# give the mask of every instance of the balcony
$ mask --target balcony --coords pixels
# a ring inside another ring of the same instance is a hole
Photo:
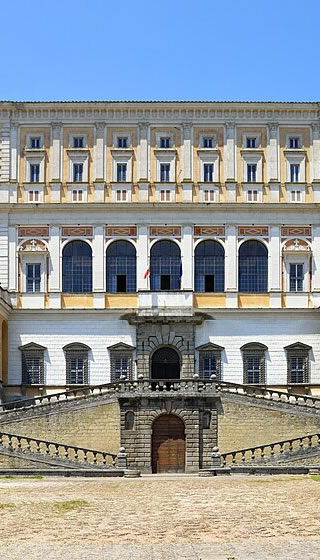
[[[139,308],[142,309],[179,309],[185,311],[192,310],[193,304],[193,293],[190,289],[185,291],[139,291]]]

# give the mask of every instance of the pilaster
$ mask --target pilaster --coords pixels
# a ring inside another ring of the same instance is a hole
[[[320,124],[315,124],[315,123],[311,125],[312,137],[312,163],[311,178],[313,182],[320,183]]]
[[[278,123],[269,123],[267,130],[267,181],[279,181],[279,171],[278,173],[279,165],[279,127]]]
[[[139,148],[138,153],[139,163],[139,167],[138,171],[139,175],[139,181],[149,180],[149,173],[148,168],[149,164],[148,159],[148,137],[149,123],[145,122],[138,122],[139,138]]]
[[[60,264],[61,260],[60,255],[60,230],[59,226],[52,225],[50,226],[49,239],[48,245],[50,258],[49,263],[49,292],[61,292],[60,281]]]
[[[226,122],[225,125],[225,132],[224,155],[224,173],[225,181],[232,180],[230,181],[235,181],[236,177],[235,152],[235,147],[236,127],[234,122]]]
[[[183,157],[182,174],[183,180],[191,180],[192,176],[192,122],[183,122],[182,125],[182,137],[183,153]]]
[[[106,142],[106,126],[105,122],[95,122],[95,135],[94,158],[94,181],[103,181],[105,178],[105,164]]]
[[[312,253],[312,269],[313,273],[312,280],[312,292],[316,292],[320,295],[320,226],[313,225],[313,230]]]
[[[62,123],[58,122],[52,122],[51,125],[51,177],[51,181],[62,181],[62,140],[63,128]]]
[[[144,276],[148,268],[148,227],[144,225],[138,225],[137,228],[138,237],[137,238],[137,290],[147,290],[149,282],[148,277],[144,278]]]
[[[280,226],[276,225],[270,226],[270,237],[269,250],[268,267],[269,289],[270,292],[281,292],[281,241]]]
[[[182,269],[181,288],[185,290],[193,290],[193,235],[192,226],[188,225],[184,225],[182,228],[181,253],[182,263]]]
[[[14,182],[18,181],[19,177],[18,176],[18,157],[19,135],[19,124],[16,122],[11,122],[10,135],[10,180]]]
[[[9,291],[17,291],[17,264],[18,260],[17,253],[17,230],[15,226],[9,226],[8,231],[9,255],[9,281],[8,285]]]
[[[93,292],[104,292],[104,272],[105,268],[104,247],[104,228],[101,224],[94,227],[93,250]]]
[[[227,224],[226,227],[225,255],[225,292],[237,292],[237,264],[238,260],[237,251],[237,229],[236,225],[231,224]]]

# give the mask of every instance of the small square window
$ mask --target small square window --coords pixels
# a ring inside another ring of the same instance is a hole
[[[161,190],[160,193],[160,201],[163,202],[170,202],[171,198],[171,194],[170,190]]]
[[[161,137],[160,140],[160,148],[168,148],[166,149],[170,148],[170,137]]]
[[[28,192],[28,201],[31,202],[39,202],[40,197],[39,196],[39,191],[37,190],[31,190],[29,191]]]
[[[127,201],[127,190],[123,189],[119,190],[116,191],[116,201],[118,202],[122,202]]]
[[[289,148],[292,149],[296,149],[300,148],[300,138],[298,137],[290,137],[289,140]]]
[[[212,189],[208,190],[204,190],[204,202],[214,202],[215,200],[215,191]]]
[[[302,202],[302,194],[301,190],[292,190],[290,194],[291,194],[291,202]]]
[[[40,180],[40,164],[30,164],[30,182],[39,182]]]
[[[257,141],[256,137],[247,137],[246,142],[246,147],[249,148],[256,148],[257,146]]]
[[[170,180],[170,164],[160,164],[160,182],[169,182]]]
[[[214,142],[213,137],[204,137],[203,140],[203,148],[213,148],[214,146]]]
[[[247,193],[247,198],[248,202],[257,202],[258,200],[258,191],[256,190],[248,190]]]
[[[126,182],[127,180],[127,164],[125,163],[118,163],[117,166],[117,182]]]
[[[81,189],[73,189],[72,192],[72,201],[75,202],[83,202],[83,190]]]
[[[82,182],[83,180],[83,164],[76,164],[76,162],[73,166],[73,182]]]
[[[39,137],[31,137],[30,140],[30,148],[33,149],[40,149],[41,145],[41,138]]]
[[[73,137],[73,147],[76,148],[83,148],[84,146],[84,138],[82,137]]]
[[[118,137],[117,140],[117,147],[120,148],[128,148],[128,137]]]
[[[257,169],[257,165],[255,164],[248,164],[247,167],[247,182],[256,182]]]
[[[300,168],[300,164],[290,164],[290,181],[293,182],[299,182]]]

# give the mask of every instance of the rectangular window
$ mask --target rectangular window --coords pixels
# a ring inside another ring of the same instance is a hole
[[[293,383],[301,383],[305,382],[305,366],[306,358],[303,356],[291,356],[290,358],[291,372],[291,378],[290,382]]]
[[[204,182],[213,182],[213,178],[214,166],[213,164],[204,164]]]
[[[257,166],[256,164],[248,164],[247,167],[247,182],[256,182],[256,178]]]
[[[206,274],[205,277],[205,292],[215,292],[215,283],[214,279],[215,279],[214,275],[208,274]]]
[[[31,190],[29,191],[28,192],[28,201],[31,202],[39,202],[39,191],[37,190]]]
[[[73,182],[82,182],[83,180],[83,164],[74,164],[73,167]]]
[[[300,190],[294,190],[290,192],[291,196],[291,202],[300,202],[302,201],[301,192]]]
[[[219,382],[221,371],[221,352],[203,351],[199,351],[199,371],[200,377],[206,379],[210,379],[214,375]]]
[[[126,182],[127,180],[127,164],[125,163],[118,163],[117,166],[117,182]]]
[[[84,357],[71,356],[69,360],[68,383],[73,384],[84,383],[86,375],[85,376],[86,365]]]
[[[213,148],[214,144],[213,139],[212,137],[204,137],[203,140],[203,148]]]
[[[41,280],[41,265],[39,264],[27,264],[27,270],[26,287],[26,291],[30,293],[40,292]]]
[[[292,149],[296,149],[300,147],[300,141],[299,137],[290,137],[289,140],[289,148]]]
[[[83,148],[84,146],[84,138],[82,137],[73,137],[73,148]]]
[[[126,293],[127,291],[127,276],[122,274],[118,274],[117,277],[117,292],[120,293]]]
[[[256,137],[247,137],[246,146],[248,148],[256,148]]]
[[[170,285],[170,275],[161,275],[160,280],[160,289],[166,291],[166,290],[170,290],[171,286]]]
[[[114,368],[113,372],[112,381],[118,381],[122,378],[126,378],[124,379],[130,378],[130,358],[128,357],[116,357],[114,360]]]
[[[289,289],[290,287],[290,292],[302,292],[303,290],[303,282],[304,278],[303,269],[303,264],[301,263],[290,263],[290,284]]]
[[[261,370],[261,357],[259,356],[248,356],[246,359],[246,383],[250,383],[257,384],[261,382],[261,378],[260,374]]]
[[[160,182],[169,182],[170,180],[170,164],[160,164]]]
[[[39,356],[33,356],[27,352],[23,355],[22,364],[22,383],[27,385],[32,384],[39,384],[43,383],[43,359]]]
[[[127,191],[125,190],[117,190],[116,193],[116,201],[119,202],[126,201],[127,199]]]
[[[160,148],[168,148],[166,149],[170,148],[170,137],[161,137],[160,140]]]
[[[163,202],[170,202],[171,198],[171,191],[169,190],[161,190],[160,193],[160,201]]]
[[[290,181],[293,182],[299,182],[300,165],[298,164],[290,164]]]
[[[118,137],[117,140],[117,147],[120,148],[128,148],[128,137]]]
[[[39,182],[40,180],[40,164],[30,164],[30,182]]]
[[[39,137],[31,137],[30,140],[30,148],[33,149],[40,149],[41,145],[41,138]]]
[[[74,189],[72,192],[72,201],[75,202],[83,202],[83,190],[79,189]]]
[[[205,190],[204,193],[204,201],[207,202],[214,202],[215,200],[215,191],[213,190]]]
[[[258,191],[256,190],[248,190],[247,195],[248,195],[247,198],[248,202],[257,202],[258,200]]]

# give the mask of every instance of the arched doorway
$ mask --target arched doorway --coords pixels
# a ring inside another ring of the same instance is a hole
[[[184,422],[178,417],[172,414],[159,416],[153,424],[152,437],[152,473],[173,472],[185,472],[185,429]]]
[[[152,356],[151,363],[151,374],[152,380],[176,380],[180,379],[180,362],[178,353],[174,349],[170,347],[161,347],[154,352]]]

